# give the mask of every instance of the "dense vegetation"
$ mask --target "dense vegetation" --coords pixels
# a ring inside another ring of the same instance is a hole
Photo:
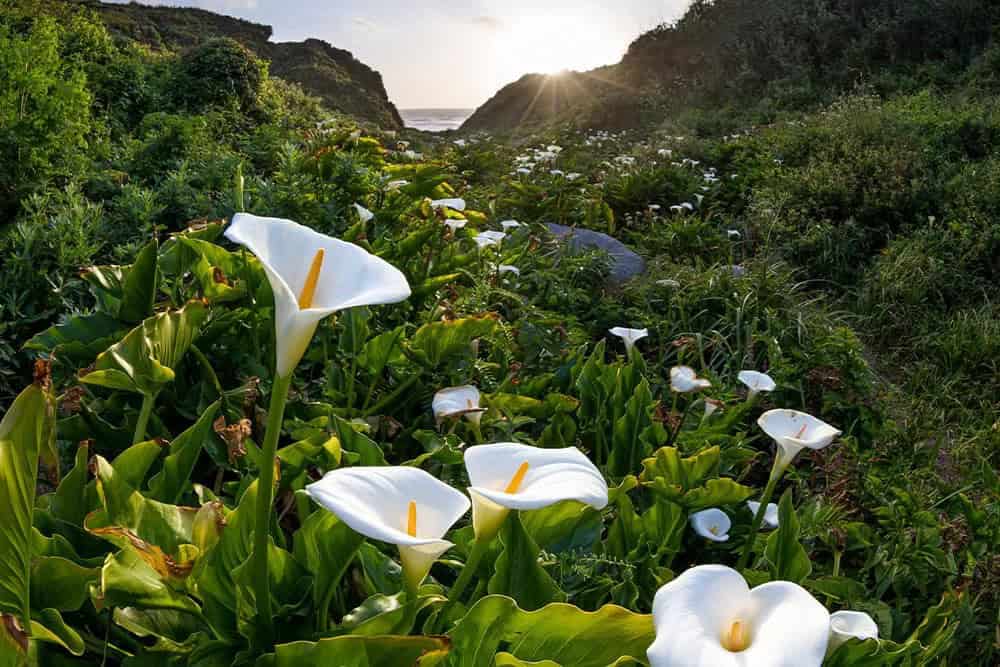
[[[963,3],[975,17],[941,90],[921,60],[889,64],[849,49],[821,55],[848,68],[865,58],[889,80],[912,68],[911,83],[850,88],[855,80],[811,67],[800,54],[774,65],[725,45],[730,69],[745,63],[747,87],[805,88],[823,110],[806,114],[787,97],[770,93],[752,113],[782,112],[771,124],[743,129],[748,113],[689,106],[658,126],[614,133],[558,125],[514,142],[474,134],[454,143],[385,131],[331,114],[237,41],[214,38],[176,54],[113,39],[100,20],[70,5],[3,0],[0,18],[0,154],[0,208],[8,221],[0,232],[0,503],[9,509],[0,542],[0,666],[30,658],[43,665],[395,665],[644,664],[655,632],[650,613],[656,589],[702,563],[741,564],[749,582],[794,580],[830,609],[864,610],[877,621],[881,642],[853,640],[828,658],[826,665],[996,665],[1000,558],[998,270],[1000,266],[1000,121],[994,113],[988,7]],[[606,508],[570,501],[510,514],[495,541],[480,540],[466,515],[446,537],[454,543],[417,590],[408,587],[394,546],[363,538],[301,492],[325,472],[388,465],[423,469],[460,490],[474,483],[462,460],[472,445],[507,441],[583,450],[609,488]],[[322,321],[295,372],[283,420],[274,400],[286,380],[275,369],[277,294],[257,257],[222,236],[228,220],[242,211],[290,219],[365,248],[401,270],[413,292],[401,303],[350,308]],[[745,500],[760,499],[776,449],[756,420],[772,407],[805,410],[844,431],[832,446],[802,454],[777,484],[778,529],[756,533]],[[606,231],[644,254],[648,270],[624,286],[609,286],[607,256],[570,250],[546,232],[545,221]],[[959,3],[872,3],[853,3],[860,43],[900,44],[915,20]],[[697,3],[684,22],[637,41],[650,63],[670,32],[752,24],[749,3]],[[789,49],[816,38],[813,6],[775,2]],[[440,389],[477,386],[483,413],[434,414],[431,400]],[[269,614],[263,614],[251,562],[254,527],[268,523]],[[714,541],[689,525],[694,512],[719,507],[731,519],[730,541]],[[744,368],[767,371],[775,390],[750,397],[737,376]],[[258,486],[276,469],[274,512],[257,521]],[[963,24],[951,21],[934,28],[935,49],[952,49]],[[671,374],[688,365],[712,385],[689,393]],[[631,352],[607,330],[619,326],[649,329]],[[723,92],[704,69],[705,99],[726,99]],[[268,435],[277,435],[277,464],[264,463]]]
[[[570,72],[554,76],[529,75],[509,85],[475,112],[464,130],[512,131],[568,119],[599,127],[634,127],[699,110],[702,115],[694,129],[717,135],[751,124],[766,123],[798,111],[817,111],[859,86],[879,96],[918,92],[927,88],[975,95],[996,93],[997,48],[993,42],[1000,19],[1000,10],[992,0],[695,0],[681,19],[643,34],[632,43],[620,63],[581,73]]]

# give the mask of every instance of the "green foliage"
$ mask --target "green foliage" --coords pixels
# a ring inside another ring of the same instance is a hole
[[[253,111],[258,103],[267,74],[266,64],[259,60],[245,47],[233,39],[223,38],[208,41],[182,55],[177,82],[182,101],[193,111],[203,110],[208,107],[234,105],[243,112]]]

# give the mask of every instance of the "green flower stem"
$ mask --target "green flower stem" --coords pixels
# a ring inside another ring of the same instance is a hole
[[[136,424],[132,442],[133,445],[144,441],[150,416],[155,403],[156,394],[144,394],[141,409]]]
[[[478,538],[474,541],[472,549],[459,577],[449,591],[449,601],[452,603],[457,602],[461,597],[472,578],[478,570],[479,565],[489,546],[492,542],[492,538],[487,540]]]
[[[259,472],[254,528],[254,547],[251,556],[250,572],[254,590],[259,621],[262,625],[266,641],[270,642],[273,635],[272,618],[267,551],[269,544],[269,530],[275,472],[275,456],[291,379],[290,375],[286,377],[276,376],[271,396],[266,430],[259,463]]]
[[[465,564],[458,578],[452,586],[448,594],[448,600],[437,617],[438,631],[444,631],[439,625],[444,622],[453,605],[458,602],[471,580],[478,570],[481,561],[496,535],[484,539],[476,538]]]
[[[413,634],[413,627],[415,623],[418,609],[419,593],[419,584],[415,585],[411,585],[408,578],[404,577],[405,598],[406,610],[404,620],[403,627],[407,629],[407,634]]]
[[[775,490],[777,483],[783,475],[787,466],[782,464],[780,457],[776,457],[769,480],[760,499],[760,505],[753,519],[748,537],[736,569],[740,571],[747,567],[750,555],[769,503]]]

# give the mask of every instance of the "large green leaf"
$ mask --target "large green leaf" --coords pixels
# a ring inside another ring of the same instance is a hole
[[[208,315],[208,310],[202,302],[192,301],[180,310],[158,314],[145,320],[117,343],[98,356],[93,371],[82,376],[82,382],[110,388],[151,395],[158,393],[163,386],[174,379],[176,366],[199,334],[200,327]]]
[[[544,508],[523,513],[520,518],[524,528],[538,546],[551,553],[579,551],[590,552],[600,538],[603,524],[600,512],[585,504],[570,500],[554,504]]]
[[[765,556],[773,579],[785,580],[799,583],[811,574],[812,566],[805,548],[799,543],[799,522],[793,507],[791,489],[787,489],[779,501],[779,528],[768,537],[765,549]]]
[[[451,357],[456,356],[471,356],[471,344],[473,340],[491,335],[498,329],[499,321],[495,315],[489,314],[478,317],[472,317],[428,323],[422,326],[417,330],[407,345],[407,349],[419,362],[432,368],[438,366]]]
[[[60,611],[77,611],[83,605],[89,595],[89,584],[98,578],[99,569],[85,567],[65,558],[50,556],[34,558],[31,571],[32,584],[31,591],[31,609],[40,609],[51,608]]]
[[[158,277],[157,260],[158,244],[155,238],[143,247],[136,257],[135,261],[125,274],[122,283],[122,297],[118,313],[118,318],[130,324],[138,323],[152,315],[158,284]]]
[[[102,351],[119,339],[125,333],[125,327],[118,319],[103,312],[97,312],[90,314],[70,317],[64,323],[55,325],[36,335],[23,345],[25,349],[53,354],[57,354],[58,358],[84,365],[89,364]]]
[[[621,477],[638,472],[642,461],[667,437],[663,427],[653,421],[651,416],[655,403],[647,380],[643,379],[627,401],[623,415],[615,421],[611,441],[612,445],[608,465],[608,473],[615,477]]]
[[[101,508],[86,517],[85,526],[89,532],[120,547],[134,549],[163,579],[178,580],[186,578],[192,570],[197,551],[193,544],[193,526],[199,508],[181,507],[163,503],[147,498],[124,480],[106,460],[98,455],[95,459],[97,493],[101,501]]]
[[[54,494],[48,496],[48,508],[56,519],[81,528],[87,510],[87,485],[89,473],[88,469],[90,449],[89,443],[85,441],[78,447],[73,468],[62,479]]]
[[[624,657],[642,658],[653,641],[655,632],[651,615],[638,614],[614,605],[607,605],[594,612],[586,612],[572,605],[560,603],[550,604],[534,612],[521,610],[512,598],[504,596],[490,595],[479,600],[456,625],[451,632],[453,648],[449,663],[453,667],[488,667],[493,665],[494,656],[502,646],[505,652],[527,661],[550,660],[562,665],[577,667],[605,667]]]
[[[126,607],[135,606],[147,609],[163,609],[180,611],[200,616],[200,608],[192,598],[169,585],[162,574],[153,567],[142,553],[135,549],[126,547],[114,554],[109,555],[101,572],[100,597],[97,603],[111,607]]]
[[[427,667],[441,664],[449,649],[447,639],[437,637],[413,636],[353,636],[349,635],[325,639],[315,642],[297,642],[275,646],[275,653],[264,656],[256,662],[256,667],[357,667],[387,667],[391,666],[408,667],[412,666]]]
[[[4,519],[0,528],[0,614],[8,614],[18,619],[22,627],[27,628],[30,620],[30,576],[32,533],[32,522],[39,454],[52,423],[54,411],[51,399],[46,389],[35,383],[23,391],[16,399],[0,422],[0,505],[3,509]]]
[[[189,477],[193,471],[206,440],[215,436],[212,426],[220,405],[218,401],[208,407],[194,424],[171,442],[168,454],[163,463],[163,468],[149,481],[149,497],[167,503],[177,503],[187,489]]]
[[[44,609],[33,612],[31,623],[31,636],[33,642],[42,642],[54,644],[62,647],[74,655],[79,656],[84,653],[85,646],[84,641],[75,629],[66,624],[59,611],[52,609]]]
[[[365,539],[341,521],[333,514],[324,510],[318,510],[310,515],[295,534],[293,552],[296,558],[312,574],[314,582],[312,588],[313,599],[316,612],[320,618],[325,618],[335,590],[361,544]],[[318,628],[321,632],[327,628]]]
[[[178,237],[178,241],[197,258],[190,267],[192,272],[199,282],[203,296],[213,303],[232,301],[242,298],[246,293],[245,286],[240,278],[245,274],[245,265],[238,254],[232,253],[213,243],[194,238]]]
[[[565,595],[538,561],[540,548],[525,530],[518,512],[512,512],[501,530],[500,539],[504,547],[496,562],[495,571],[488,584],[488,593],[512,596],[523,609],[533,610],[552,602],[565,601]]]

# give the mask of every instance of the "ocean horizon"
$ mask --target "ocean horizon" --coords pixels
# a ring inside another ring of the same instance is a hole
[[[475,109],[435,108],[427,108],[423,109],[400,109],[399,112],[406,127],[429,132],[441,132],[458,129],[473,113]]]

